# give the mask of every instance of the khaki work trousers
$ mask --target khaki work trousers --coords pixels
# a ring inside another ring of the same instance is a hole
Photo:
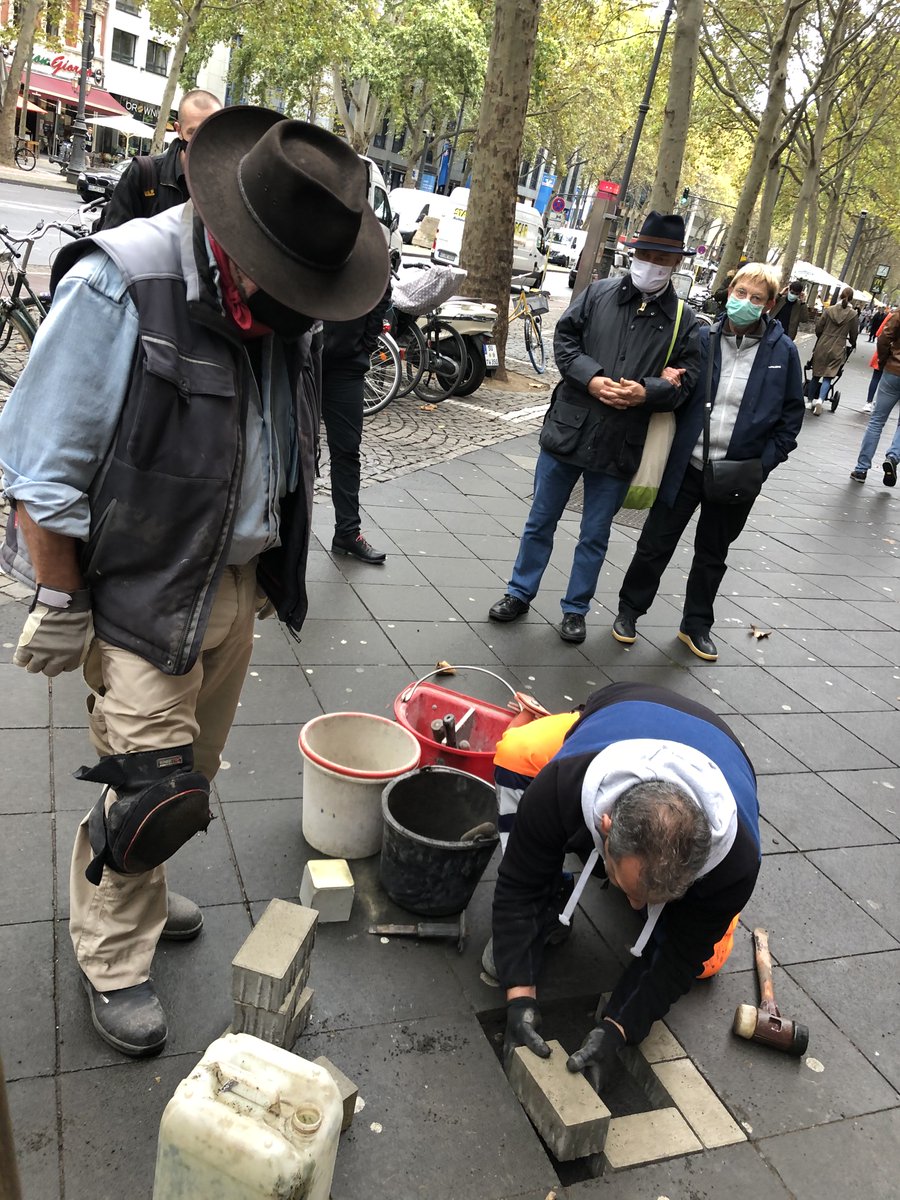
[[[83,671],[94,696],[89,726],[92,743],[100,756],[194,745],[194,769],[211,780],[218,770],[221,753],[231,727],[251,655],[257,601],[255,563],[227,568],[220,583],[198,660],[187,675],[169,676],[135,654],[95,638]],[[167,885],[164,865],[139,875],[124,875],[105,868],[99,887],[89,883],[83,874],[93,856],[88,836],[86,815],[78,829],[72,858],[70,880],[70,934],[79,966],[97,990],[112,991],[145,982],[167,915]],[[106,807],[116,798],[110,790]]]

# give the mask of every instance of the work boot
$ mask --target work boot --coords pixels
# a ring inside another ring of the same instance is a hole
[[[168,891],[168,913],[166,922],[160,936],[164,940],[187,941],[192,940],[198,936],[203,926],[203,916],[201,910],[194,902],[179,894]]]
[[[705,661],[716,662],[718,655],[717,647],[707,632],[703,633],[698,632],[689,633],[681,629],[678,633],[678,639],[686,645],[698,657]]]
[[[585,617],[581,614],[568,612],[563,614],[562,622],[558,628],[559,635],[562,640],[571,643],[583,643],[586,637],[586,628]]]
[[[636,622],[634,617],[620,610],[612,626],[612,634],[615,640],[623,644],[633,644],[636,640]]]
[[[82,981],[88,995],[92,1022],[95,1029],[102,1039],[122,1053],[134,1057],[148,1057],[159,1053],[165,1046],[167,1035],[166,1017],[151,980],[126,988],[101,993],[82,972]]]
[[[354,536],[340,537],[334,536],[332,543],[332,553],[341,554],[354,557],[365,563],[376,565],[384,564],[387,553],[378,551],[369,544],[362,534],[358,533]]]
[[[893,487],[897,484],[897,460],[891,456],[887,455],[883,464],[883,480],[884,486]]]
[[[509,622],[517,619],[529,611],[530,605],[526,602],[507,593],[503,598],[494,604],[490,609],[488,614],[490,619],[499,622]]]

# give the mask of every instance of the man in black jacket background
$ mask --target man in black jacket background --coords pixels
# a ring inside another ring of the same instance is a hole
[[[184,172],[184,155],[186,148],[199,125],[214,112],[222,108],[221,102],[213,93],[200,89],[194,89],[183,96],[179,106],[175,129],[178,136],[172,141],[165,153],[144,160],[151,164],[152,179],[142,177],[140,163],[135,159],[123,174],[94,231],[111,229],[137,217],[151,217],[185,202],[190,198]]]

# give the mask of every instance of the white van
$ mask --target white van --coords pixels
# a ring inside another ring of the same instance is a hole
[[[393,212],[399,217],[399,232],[403,243],[411,244],[422,220],[427,216],[440,217],[451,211],[453,206],[450,197],[416,189],[397,187],[390,192],[389,198]]]
[[[370,158],[360,155],[367,169],[367,194],[369,203],[383,228],[390,255],[392,266],[399,265],[402,248],[402,240],[398,231],[398,223],[392,211],[384,178],[378,165]]]
[[[512,275],[516,277],[527,277],[537,286],[543,278],[547,263],[547,247],[542,216],[532,205],[516,203]],[[449,198],[453,203],[452,212],[441,219],[431,254],[432,262],[458,265],[469,198],[469,188],[454,188]]]
[[[568,268],[575,267],[587,236],[587,231],[568,228],[552,229],[548,239],[549,259],[550,263]]]

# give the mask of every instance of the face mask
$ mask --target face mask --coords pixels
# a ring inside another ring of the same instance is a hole
[[[647,261],[635,259],[631,262],[630,275],[635,287],[643,293],[651,294],[661,292],[668,284],[675,267],[663,267]]]
[[[757,323],[762,315],[762,306],[756,305],[748,300],[731,297],[727,300],[726,308],[727,316],[735,327],[748,327]]]
[[[797,296],[792,293],[788,293],[786,298],[788,303],[793,303],[797,301]]]
[[[308,331],[313,323],[313,319],[293,310],[282,304],[261,289],[248,299],[247,306],[255,319],[274,331],[280,336],[287,339],[296,339]]]

